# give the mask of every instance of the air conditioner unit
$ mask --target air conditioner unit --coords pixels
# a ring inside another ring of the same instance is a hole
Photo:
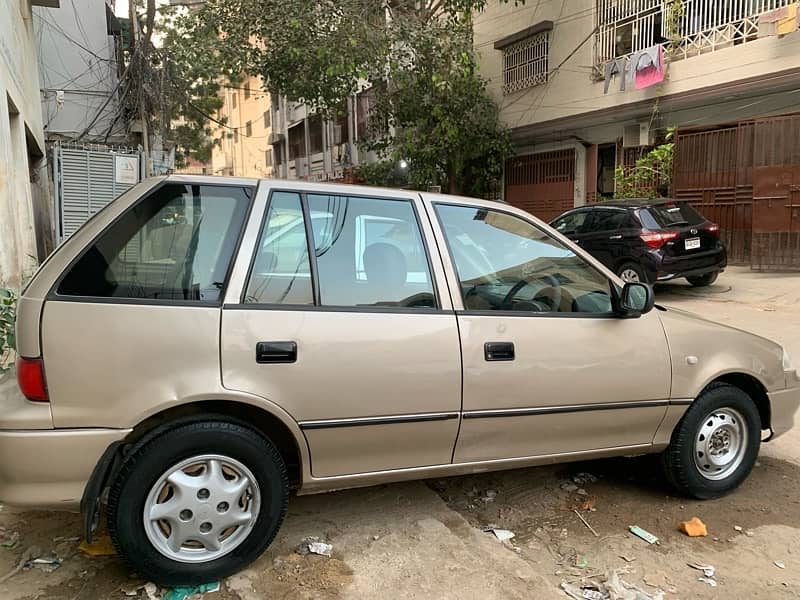
[[[655,132],[651,130],[648,123],[640,123],[638,124],[625,126],[623,132],[623,147],[627,148],[631,147],[650,146],[654,144],[655,138]]]

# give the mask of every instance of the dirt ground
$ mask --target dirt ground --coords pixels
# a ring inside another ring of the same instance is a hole
[[[294,598],[568,598],[560,584],[599,581],[615,575],[653,598],[800,598],[800,428],[764,446],[753,474],[738,491],[718,501],[698,502],[674,496],[659,478],[654,457],[625,458],[392,485],[291,499],[289,515],[275,543],[253,566],[223,582],[220,591],[204,595],[208,600]],[[26,568],[0,585],[0,598],[77,600],[126,598],[125,590],[147,599],[145,590],[133,591],[142,581],[130,577],[116,557],[87,557],[78,551],[79,516],[61,513],[23,512],[4,506],[0,512],[0,532],[5,540],[17,533],[19,540],[11,549],[0,545],[0,576],[14,568],[29,547],[38,545],[41,555],[61,558],[61,566],[52,572]],[[800,361],[800,276],[755,274],[743,269],[730,269],[710,289],[700,290],[679,282],[658,287],[657,302],[678,307],[776,339]],[[305,536],[318,536],[333,544],[333,557],[297,554],[295,550]],[[689,538],[678,532],[677,523],[696,515],[708,525],[708,538]],[[690,562],[715,566],[715,587],[698,579],[703,573],[686,565]],[[627,532],[630,525],[638,525],[661,539],[653,546]],[[483,529],[488,526],[512,531],[516,536],[503,543]],[[579,519],[576,509],[598,536]]]

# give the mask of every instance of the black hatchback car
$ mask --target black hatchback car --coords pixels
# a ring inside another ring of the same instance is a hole
[[[563,214],[549,224],[558,231],[580,245],[626,281],[641,281],[651,283],[685,277],[693,286],[707,286],[714,282],[727,265],[726,249],[719,237],[719,226],[703,217],[686,202],[664,199],[652,200],[632,200],[604,202],[574,209]]]

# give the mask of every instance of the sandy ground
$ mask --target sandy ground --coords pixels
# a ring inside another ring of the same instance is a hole
[[[289,516],[275,543],[254,565],[222,583],[221,591],[204,595],[209,600],[280,598],[567,598],[560,584],[602,581],[612,572],[653,597],[674,598],[800,598],[800,428],[766,445],[752,475],[738,491],[718,501],[698,502],[674,496],[660,479],[652,457],[617,459],[385,486],[291,499]],[[12,570],[26,549],[34,545],[64,561],[53,573],[27,568],[0,585],[0,598],[79,600],[125,597],[125,590],[143,582],[127,574],[116,557],[88,557],[77,551],[80,523],[77,514],[20,512],[5,506],[0,512],[0,525],[7,536],[15,532],[20,538],[13,548],[0,547],[0,574]],[[758,274],[732,268],[710,289],[697,290],[679,282],[658,287],[657,299],[781,341],[800,361],[800,276]],[[303,537],[314,535],[325,539],[334,545],[332,558],[295,553]],[[696,515],[708,525],[708,538],[688,538],[676,530],[677,523]],[[717,587],[697,580],[702,573],[686,565],[691,561],[715,566]],[[653,546],[627,533],[629,525],[638,525],[659,537],[661,543]],[[516,536],[503,544],[482,529],[489,525],[510,530]],[[597,537],[578,519],[576,508],[597,533]]]

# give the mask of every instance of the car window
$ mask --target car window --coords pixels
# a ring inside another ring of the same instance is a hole
[[[564,235],[568,235],[578,233],[581,231],[587,219],[589,211],[584,210],[570,213],[561,217],[560,217],[552,222],[551,226]]]
[[[596,209],[592,214],[590,229],[593,232],[598,232],[615,231],[629,227],[633,224],[626,210],[604,209]]]
[[[705,218],[703,217],[688,204],[684,202],[670,202],[651,206],[639,212],[649,214],[653,218],[660,228],[678,227],[699,225],[705,222]]]
[[[306,305],[314,303],[307,238],[300,197],[298,193],[282,192],[274,192],[270,199],[268,212],[254,260],[244,299],[245,303]],[[319,228],[331,215],[321,214],[311,221],[317,221]]]
[[[230,186],[167,184],[160,187],[133,206],[105,231],[68,272],[59,285],[57,293],[65,296],[215,302],[220,300],[236,243],[243,226],[249,203],[249,189]]]
[[[609,280],[581,257],[543,231],[521,218],[499,211],[464,206],[436,205],[436,211],[446,236],[448,247],[456,266],[465,308],[472,310],[495,310],[549,313],[611,313],[612,309]]]
[[[312,214],[327,214],[331,217],[313,228],[314,244],[322,305],[337,306],[393,306],[427,308],[436,306],[435,298],[428,260],[413,207],[410,201],[328,195],[308,194],[309,208]]]

